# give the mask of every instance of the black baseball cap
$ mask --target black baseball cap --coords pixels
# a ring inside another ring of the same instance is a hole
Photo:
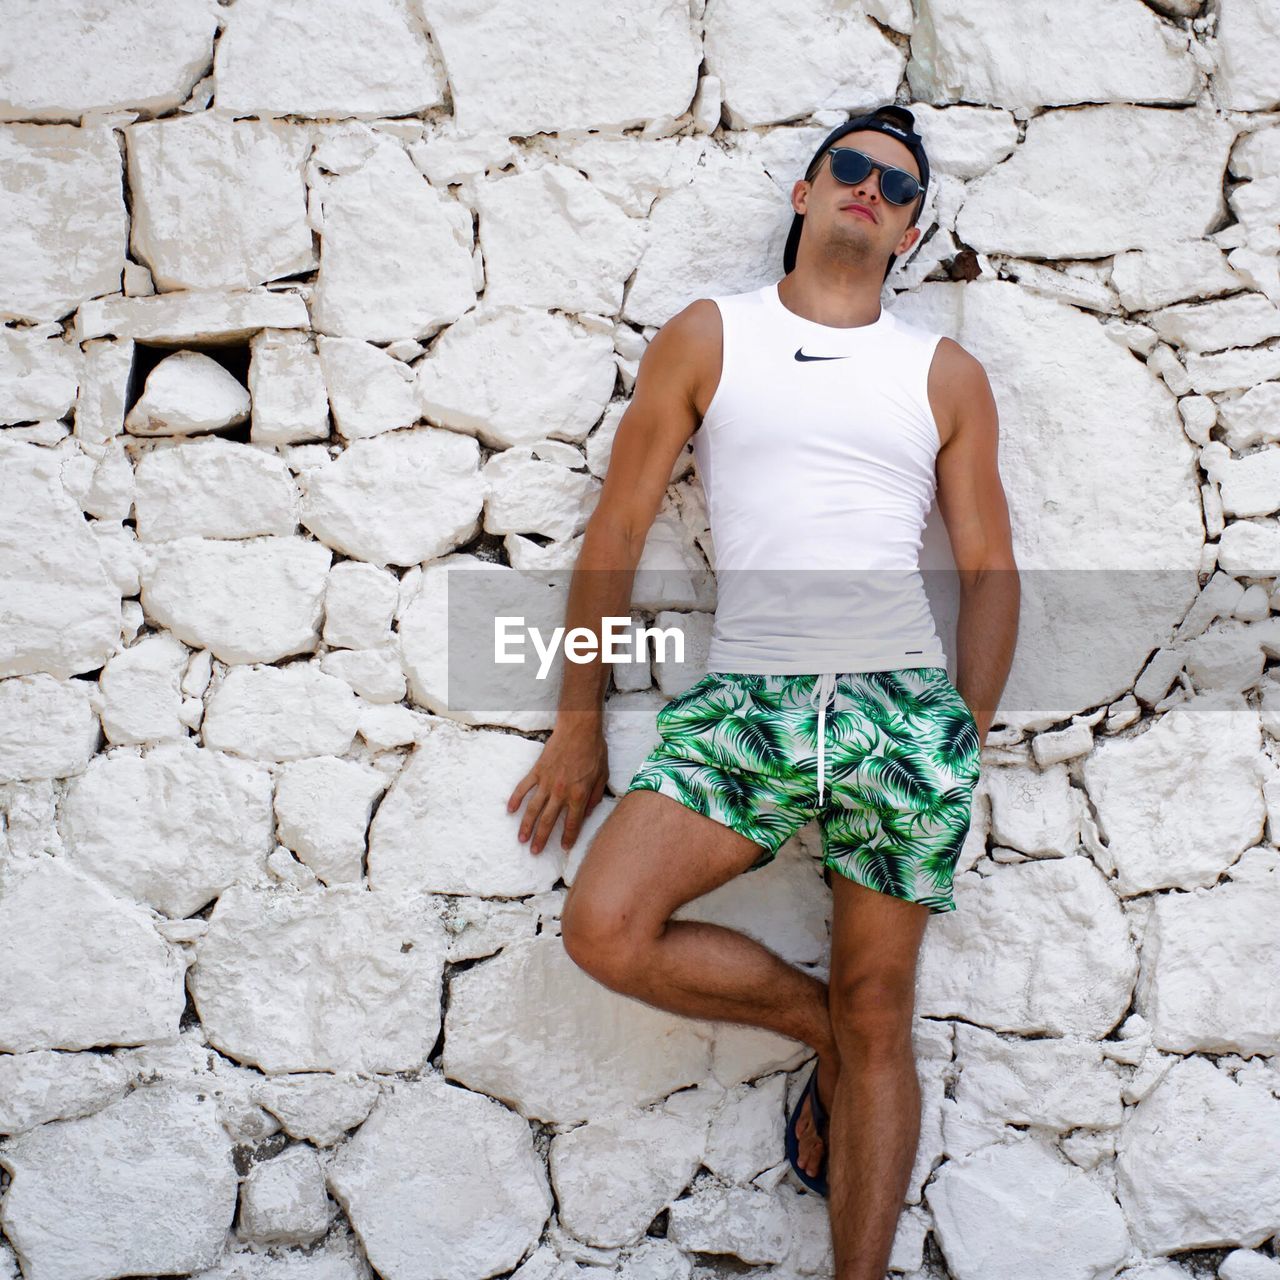
[[[844,122],[831,131],[815,152],[805,171],[806,177],[812,173],[818,160],[836,140],[848,133],[858,131],[877,131],[896,138],[909,148],[916,160],[920,171],[921,190],[910,225],[914,225],[922,212],[929,179],[929,165],[922,138],[916,131],[914,117],[909,109],[892,103]],[[784,251],[784,274],[794,270],[797,250],[802,231],[804,214],[795,213]],[[896,259],[896,255],[890,255],[885,272],[886,278]]]

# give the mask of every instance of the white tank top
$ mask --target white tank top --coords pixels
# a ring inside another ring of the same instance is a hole
[[[707,411],[692,438],[696,469],[705,491],[715,562],[717,601],[708,658],[710,671],[768,674],[836,673],[947,665],[918,567],[922,532],[936,488],[935,460],[940,441],[926,390],[930,365],[940,336],[882,309],[875,323],[848,328],[826,326],[798,316],[781,302],[776,282],[745,293],[714,297],[723,321],[723,358],[720,379]]]

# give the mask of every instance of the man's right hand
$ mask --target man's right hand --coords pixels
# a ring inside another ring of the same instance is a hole
[[[598,715],[588,715],[578,724],[568,714],[561,717],[533,767],[517,785],[508,801],[508,813],[514,812],[528,793],[529,799],[519,829],[519,840],[524,843],[532,835],[531,853],[538,854],[546,844],[562,811],[565,815],[561,844],[565,851],[571,849],[579,834],[584,818],[592,812],[603,796],[608,777],[608,756],[602,726]]]
[[[614,432],[603,486],[584,532],[566,609],[566,630],[601,627],[602,618],[628,614],[633,575],[681,454],[718,385],[722,342],[720,313],[714,300],[700,297],[667,321],[649,341],[641,358],[630,401]],[[567,851],[576,842],[583,820],[602,799],[609,772],[602,726],[603,680],[598,669],[581,679],[566,669],[567,695],[554,729],[534,767],[517,785],[506,806],[511,814],[530,796],[518,833],[522,843],[532,838],[531,852],[541,853],[562,811],[566,814],[561,846]]]

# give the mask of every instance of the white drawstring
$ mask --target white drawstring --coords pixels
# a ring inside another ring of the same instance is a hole
[[[823,673],[816,682],[809,697],[810,704],[818,707],[819,711],[817,735],[818,751],[817,759],[818,769],[818,802],[822,802],[824,790],[825,718],[827,702],[832,700],[836,687],[837,676],[833,673]]]

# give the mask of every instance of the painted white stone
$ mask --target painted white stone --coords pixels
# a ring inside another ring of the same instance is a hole
[[[904,54],[858,6],[785,4],[761,9],[746,0],[732,0],[708,7],[704,37],[707,72],[720,78],[729,128],[742,129],[791,120],[822,110],[848,110],[893,98],[907,61]]]
[[[513,164],[518,153],[517,141],[498,130],[467,131],[459,129],[455,119],[449,117],[428,120],[407,148],[415,163],[434,185],[442,186],[454,183],[464,183],[480,172],[503,169]],[[555,140],[552,135],[545,135],[538,142],[549,143]]]
[[[827,922],[831,906],[830,891],[802,838],[794,838],[784,844],[770,864],[736,877],[674,910],[673,919],[697,920],[735,929],[755,939],[792,964],[813,965],[822,963],[829,947]],[[566,883],[572,883],[582,859],[576,856],[565,872]],[[585,855],[590,832],[585,829],[581,853]]]
[[[88,527],[97,544],[101,565],[113,586],[124,596],[135,597],[140,589],[140,572],[144,558],[144,552],[133,530],[119,522],[107,521],[91,521]],[[136,598],[121,601],[121,641],[127,643],[135,638],[142,623],[142,610]]]
[[[959,237],[976,250],[1044,257],[1092,257],[1206,235],[1223,212],[1221,182],[1234,129],[1226,120],[1200,108],[1176,111],[1125,105],[1103,105],[1069,110],[1048,111],[1028,121],[1025,139],[1010,159],[971,185],[956,225]]]
[[[1127,1008],[1137,973],[1137,960],[1120,904],[1100,873],[1086,857],[1076,855],[1007,865],[984,877],[968,871],[954,878],[957,911],[938,916],[924,936],[921,949],[917,1009],[925,1017],[960,1017],[995,1031],[1102,1038],[1117,1024]],[[1078,946],[1082,931],[1088,929],[1089,947]]]
[[[249,341],[255,332],[269,328],[285,330],[307,329],[309,322],[306,304],[299,294],[262,288],[234,291],[210,290],[186,290],[152,296],[114,296],[85,302],[75,314],[75,336],[79,343],[106,336],[169,344]]]
[[[644,1107],[706,1077],[710,1061],[711,1033],[706,1024],[668,1013],[604,987],[569,958],[559,937],[546,935],[512,941],[495,957],[452,976],[445,1028],[443,1072],[468,1087],[503,1098],[522,1115],[558,1125],[600,1118],[627,1105]],[[496,1035],[504,1042],[504,1053],[496,1056],[488,1049]]]
[[[1280,948],[1273,925],[1280,887],[1273,851],[1266,852],[1266,868],[1236,881],[1237,868],[1232,869],[1233,880],[1187,893],[1156,896],[1143,935],[1140,973],[1136,994],[1138,1005],[1151,1025],[1152,1041],[1158,1048],[1174,1052],[1236,1053],[1243,1056],[1280,1053],[1280,1027],[1265,1012],[1280,979]]]
[[[960,1069],[953,1093],[957,1106],[996,1125],[1011,1124],[1042,1126],[1064,1132],[1075,1127],[1114,1129],[1122,1122],[1121,1090],[1122,1078],[1117,1065],[1104,1058],[1101,1047],[1080,1037],[1029,1039],[1020,1036],[1002,1037],[984,1029],[956,1024],[956,1059]]]
[[[785,1126],[788,1077],[783,1073],[777,1073],[754,1084],[738,1084],[730,1088],[711,1113],[702,1163],[715,1174],[728,1181],[743,1184],[777,1164],[779,1151],[785,1150]]]
[[[182,682],[182,692],[191,698],[201,698],[206,691],[212,677],[213,656],[206,648],[192,654],[187,670]]]
[[[130,242],[133,257],[147,266],[158,289],[239,288],[313,270],[317,262],[308,221],[304,165],[312,144],[306,128],[273,121],[228,119],[209,112],[133,124],[126,131],[132,219]]]
[[[937,106],[922,102],[910,104],[918,132],[924,138],[932,175],[948,174],[963,179],[976,178],[1007,158],[1019,142],[1017,121],[1010,112],[972,105]]]
[[[556,462],[538,460],[531,448],[511,448],[497,454],[486,463],[482,473],[488,489],[485,505],[484,528],[491,533],[533,533],[559,540],[572,537],[583,531],[598,499],[603,483],[581,470],[573,470]]]
[[[27,1280],[111,1280],[120,1275],[184,1273],[211,1265],[220,1256],[235,1211],[237,1182],[230,1139],[218,1122],[213,1100],[163,1085],[139,1088],[96,1115],[41,1127],[10,1141],[0,1155],[13,1180],[0,1206],[0,1225],[23,1259]]]
[[[78,349],[64,339],[60,325],[48,324],[19,329],[0,327],[0,425],[63,418],[76,403],[82,359]]]
[[[131,458],[123,442],[117,438],[104,445],[101,456],[94,463],[89,454],[82,454],[89,477],[88,483],[75,493],[84,512],[107,522],[123,521],[130,516],[135,494],[134,487],[134,471]],[[63,477],[65,485],[68,477],[64,467]],[[130,530],[130,537],[135,537],[135,531]]]
[[[239,1232],[242,1237],[263,1244],[309,1244],[325,1234],[335,1209],[327,1197],[324,1174],[316,1150],[304,1145],[295,1145],[269,1160],[254,1165],[241,1184],[240,1197]]]
[[[112,895],[64,859],[44,857],[0,865],[0,966],[7,977],[0,989],[0,1049],[11,1054],[43,1049],[82,1049],[102,1045],[142,1044],[175,1036],[184,1004],[184,965],[177,949],[160,938],[147,911]]]
[[[46,779],[30,782],[12,782],[0,784],[0,813],[5,818],[0,830],[0,855],[18,858],[55,854],[61,850],[62,844],[56,825],[58,790],[56,782]]]
[[[788,199],[760,164],[708,150],[688,181],[664,192],[649,212],[646,249],[629,288],[620,318],[638,326],[663,324],[700,295],[746,291],[776,278],[779,265],[793,215]],[[809,149],[786,167],[786,191],[803,173],[804,165],[821,138],[816,136],[808,143]]]
[[[123,749],[96,756],[82,775],[71,782],[61,809],[62,828],[70,860],[122,897],[145,903],[174,918],[189,917],[204,907],[232,882],[265,882],[265,859],[274,846],[271,806],[271,777],[266,768],[183,741],[157,745],[143,756]]]
[[[415,366],[417,401],[427,420],[474,435],[489,448],[530,445],[549,437],[581,442],[597,422],[613,392],[616,375],[612,342],[607,334],[590,329],[568,317],[530,309],[508,308],[490,312],[478,309],[451,326]],[[548,368],[557,371],[554,379],[544,376]]]
[[[1032,755],[1036,763],[1043,768],[1065,761],[1076,759],[1089,753],[1093,746],[1094,738],[1089,722],[1076,721],[1061,730],[1037,734],[1031,744]]]
[[[1107,1190],[1037,1139],[1027,1137],[1009,1144],[992,1144],[968,1156],[946,1162],[925,1191],[947,1267],[957,1280],[1015,1280],[1035,1274],[1070,1280],[1088,1280],[1102,1274],[1113,1274],[1133,1248],[1125,1217]]]
[[[361,136],[363,154],[349,156],[344,150],[330,162],[335,171],[328,172],[326,148],[321,147],[311,163],[326,166],[311,177],[313,201],[319,208],[321,238],[320,266],[310,308],[316,331],[382,343],[409,337],[427,337],[468,311],[476,300],[472,261],[472,221],[470,212],[450,195],[431,186],[395,141],[366,131]]]
[[[1280,439],[1280,381],[1261,384],[1237,396],[1224,398],[1217,402],[1217,412],[1222,428],[1222,439],[1231,450],[1239,451],[1258,443],[1274,443]]]
[[[444,79],[424,30],[412,7],[401,0],[369,0],[356,14],[339,0],[250,0],[225,20],[214,66],[218,109],[240,115],[291,115],[330,118],[411,115],[443,104]]]
[[[1110,282],[1124,307],[1130,311],[1151,311],[1188,298],[1205,298],[1236,291],[1243,283],[1220,248],[1206,240],[1187,239],[1152,245],[1147,248],[1116,254],[1113,264]]]
[[[562,623],[570,573],[550,575],[540,571],[525,572],[460,552],[432,563],[407,584],[398,626],[400,654],[413,702],[443,718],[463,724],[501,725],[528,733],[552,728],[557,717],[562,664],[545,660],[523,627],[536,628],[545,642]],[[514,617],[526,620],[503,634],[505,661],[495,661],[496,617]],[[448,646],[440,641],[448,634]]]
[[[4,87],[0,92],[0,120],[78,122],[83,114],[135,110],[150,114],[168,113],[181,106],[209,61],[218,24],[216,12],[198,0],[179,0],[159,6],[146,0],[122,0],[95,14],[93,23],[87,22],[79,0],[5,0],[6,54]]]
[[[1259,519],[1238,519],[1227,523],[1220,536],[1217,560],[1217,566],[1226,572],[1245,577],[1272,577],[1270,567],[1280,564],[1280,523],[1273,518]]]
[[[277,1116],[289,1136],[323,1147],[332,1146],[342,1140],[347,1131],[363,1123],[379,1096],[379,1086],[372,1080],[363,1079],[352,1073],[302,1073],[267,1078],[254,1087],[253,1096],[259,1104]]]
[[[391,572],[357,561],[341,561],[330,570],[325,593],[325,617],[322,637],[326,644],[354,649],[377,648],[393,640],[391,625],[398,604],[399,582]]]
[[[1260,1252],[1236,1250],[1227,1255],[1219,1267],[1220,1280],[1280,1280],[1280,1262]]]
[[[537,169],[499,177],[476,186],[474,200],[480,220],[480,245],[485,261],[485,306],[520,306],[615,315],[621,309],[624,287],[642,253],[645,230],[643,221],[629,216],[582,174],[567,165],[548,163]]]
[[[151,449],[140,458],[135,469],[135,514],[138,538],[144,541],[169,540],[186,536],[232,539],[268,535],[290,536],[296,532],[299,493],[285,462],[271,450],[212,437]]]
[[[1148,320],[1164,339],[1186,350],[1201,352],[1222,350],[1229,347],[1254,345],[1280,335],[1280,307],[1259,293],[1240,293],[1220,301],[1182,304],[1157,311]]]
[[[1082,775],[1111,859],[1117,869],[1116,891],[1125,896],[1160,888],[1211,885],[1242,850],[1260,838],[1264,816],[1260,777],[1255,764],[1262,743],[1258,715],[1239,695],[1195,698],[1173,707],[1138,737],[1103,740],[1082,766]],[[1207,795],[1216,797],[1211,805],[1204,802]]]
[[[1118,1197],[1137,1244],[1149,1255],[1228,1245],[1252,1249],[1276,1233],[1280,1225],[1280,1102],[1262,1081],[1242,1075],[1236,1080],[1203,1057],[1193,1056],[1174,1062],[1154,1088],[1138,1103],[1121,1132],[1115,1169]]]
[[[479,448],[476,440],[435,426],[383,434],[371,439],[354,441],[332,464],[307,472],[301,479],[305,489],[299,519],[321,542],[348,556],[378,565],[411,565],[443,555],[478,534],[485,491],[479,468]]]
[[[359,715],[358,701],[347,684],[303,662],[282,667],[253,665],[232,668],[210,694],[202,730],[205,746],[259,760],[288,761],[313,756],[341,756],[350,748]]]
[[[113,132],[100,121],[91,121],[84,129],[71,124],[0,124],[0,259],[7,265],[0,280],[0,315],[33,321],[61,319],[86,300],[119,291],[124,267],[127,227],[119,150]]]
[[[1202,82],[1184,36],[1180,39],[1140,0],[1088,0],[1066,8],[1049,0],[1032,0],[1019,6],[1016,22],[996,0],[921,0],[906,73],[913,95],[934,103],[957,101],[985,103],[1006,108],[1031,108],[1087,102],[1191,102]],[[1080,29],[1090,31],[1092,57],[1079,56]]]
[[[1280,181],[1276,158],[1280,151],[1280,134],[1266,116],[1248,121],[1259,126],[1241,136],[1233,148],[1229,167],[1232,174],[1248,180],[1234,185],[1228,196],[1228,202],[1237,220],[1237,226],[1225,228],[1217,237],[1225,248],[1232,248],[1230,259],[1243,276],[1256,276],[1256,285],[1276,301],[1276,255],[1280,248],[1280,229],[1274,215]]]
[[[693,1194],[676,1201],[670,1208],[667,1237],[687,1252],[727,1254],[749,1264],[779,1263],[786,1257],[792,1243],[792,1221],[783,1203],[769,1193],[753,1187],[725,1187],[707,1183],[695,1189]]]
[[[1256,686],[1263,673],[1267,652],[1276,646],[1277,633],[1268,621],[1248,624],[1233,620],[1213,623],[1207,631],[1189,642],[1184,651],[1186,674],[1199,697],[1244,692]]]
[[[317,342],[318,353],[337,431],[347,442],[414,425],[418,417],[414,388],[414,373],[405,363],[390,356],[383,349],[358,339],[320,337]]]
[[[642,0],[621,10],[604,9],[588,0],[570,0],[542,11],[537,24],[527,24],[521,0],[439,0],[430,11],[431,30],[447,68],[456,124],[463,134],[495,132],[505,136],[592,130],[614,133],[686,112],[695,90],[702,51],[697,18],[682,0]],[[501,57],[502,75],[493,75],[494,56]]]
[[[1097,320],[1001,280],[930,284],[895,300],[895,314],[947,333],[983,362],[1000,408],[1001,460],[1023,590],[1019,642],[996,718],[1041,729],[1125,695],[1148,655],[1180,620],[1196,594],[1203,536],[1194,447],[1183,430],[1174,399],[1131,354],[1112,343]],[[1145,477],[1141,514],[1131,498],[1133,474]],[[1121,404],[1128,429],[1118,434],[1114,426]],[[1104,635],[1094,623],[1099,616],[1109,619]],[[1124,592],[1126,607],[1116,611],[1117,592]]]
[[[376,752],[383,752],[413,743],[427,728],[427,717],[403,705],[374,705],[366,704],[361,706],[358,727],[359,736]]]
[[[327,756],[286,763],[278,773],[274,803],[277,837],[327,885],[361,881],[367,833],[374,803],[387,787],[387,779],[376,770],[355,762]]]
[[[17,1134],[54,1120],[74,1118],[92,1113],[123,1096],[127,1087],[128,1073],[124,1063],[109,1055],[34,1050],[0,1055],[0,1134]]]
[[[259,444],[288,445],[327,439],[329,434],[329,408],[325,381],[317,353],[300,335],[282,330],[263,329],[251,339],[248,383],[252,401],[250,439]]]
[[[1247,390],[1262,382],[1280,379],[1280,342],[1272,341],[1252,348],[1233,348],[1222,352],[1205,354],[1189,353],[1185,359],[1188,382],[1195,391],[1202,394]]]
[[[226,663],[272,662],[290,655],[313,650],[318,637],[325,585],[332,558],[330,550],[305,537],[265,537],[244,541],[184,537],[148,546],[142,573],[141,603],[149,619],[170,629],[174,635],[195,648],[206,648]]]
[[[356,1136],[340,1150],[328,1166],[328,1183],[360,1236],[370,1263],[385,1280],[410,1280],[424,1274],[494,1275],[511,1269],[537,1241],[552,1209],[552,1198],[526,1122],[495,1100],[448,1083],[432,1072],[413,1082],[397,1082],[383,1097]],[[442,1132],[466,1133],[466,1143],[440,1143]]]
[[[991,769],[984,777],[991,805],[991,833],[996,842],[1036,857],[1064,856],[1074,852],[1079,842],[1079,821],[1072,801],[1069,777],[1065,765],[1054,765],[1047,768],[1033,769],[1012,767]]]
[[[382,704],[397,704],[405,697],[407,685],[395,649],[391,647],[367,650],[339,650],[323,654],[320,659],[320,670],[343,680],[367,703]]]
[[[307,1247],[304,1252],[292,1251],[272,1252],[250,1242],[231,1246],[213,1269],[192,1274],[192,1280],[374,1280],[356,1236],[342,1225],[335,1225],[321,1242]]]
[[[235,1142],[249,1144],[257,1151],[262,1140],[279,1132],[279,1123],[253,1101],[252,1092],[259,1074],[231,1062],[211,1050],[197,1022],[165,1042],[117,1052],[115,1056],[130,1069],[133,1085],[163,1083],[177,1086],[190,1094],[211,1096],[216,1105],[219,1122]]]
[[[0,440],[0,600],[0,677],[46,672],[62,679],[101,667],[119,643],[121,623],[120,591],[105,572],[99,546],[83,516],[61,483],[59,457],[41,446]]]
[[[1224,514],[1236,516],[1268,515],[1280,509],[1280,451],[1264,448],[1240,458],[1233,458],[1227,446],[1220,441],[1212,441],[1201,451],[1201,466],[1218,487]]]
[[[586,174],[593,183],[623,210],[634,217],[645,217],[656,199],[665,191],[690,179],[699,160],[706,150],[705,139],[683,135],[660,137],[632,134],[615,136],[606,133],[567,134],[545,142],[558,161]]]
[[[165,357],[149,373],[143,393],[125,418],[125,429],[132,434],[142,436],[198,434],[226,429],[244,423],[249,417],[250,397],[245,387],[217,361],[201,352],[184,350]]]
[[[378,808],[369,832],[368,877],[374,890],[397,894],[418,891],[451,894],[478,894],[489,897],[520,897],[549,890],[563,871],[564,855],[558,838],[552,839],[537,856],[517,839],[523,808],[508,814],[506,802],[517,783],[537,761],[542,744],[514,734],[440,724],[420,742]]]
[[[578,1126],[553,1138],[549,1154],[549,1168],[556,1195],[560,1223],[577,1237],[601,1248],[637,1244],[655,1216],[679,1194],[694,1175],[705,1150],[705,1136],[688,1123],[659,1109],[644,1111],[630,1109]]]
[[[1280,59],[1280,15],[1267,0],[1223,0],[1216,12],[1215,45],[1217,64],[1214,87],[1217,99],[1224,107],[1234,110],[1271,110],[1280,105],[1280,81],[1275,74],[1275,68]]]
[[[101,744],[101,727],[91,699],[92,684],[74,679],[60,680],[42,673],[0,680],[0,725],[5,726],[0,738],[0,783],[66,777],[82,773]]]
[[[223,891],[209,919],[209,931],[198,943],[188,986],[209,1040],[221,1053],[270,1073],[323,1070],[391,1072],[421,1067],[440,1030],[439,993],[445,946],[443,925],[429,902],[423,898],[395,899],[350,885],[304,893],[236,886]]]

